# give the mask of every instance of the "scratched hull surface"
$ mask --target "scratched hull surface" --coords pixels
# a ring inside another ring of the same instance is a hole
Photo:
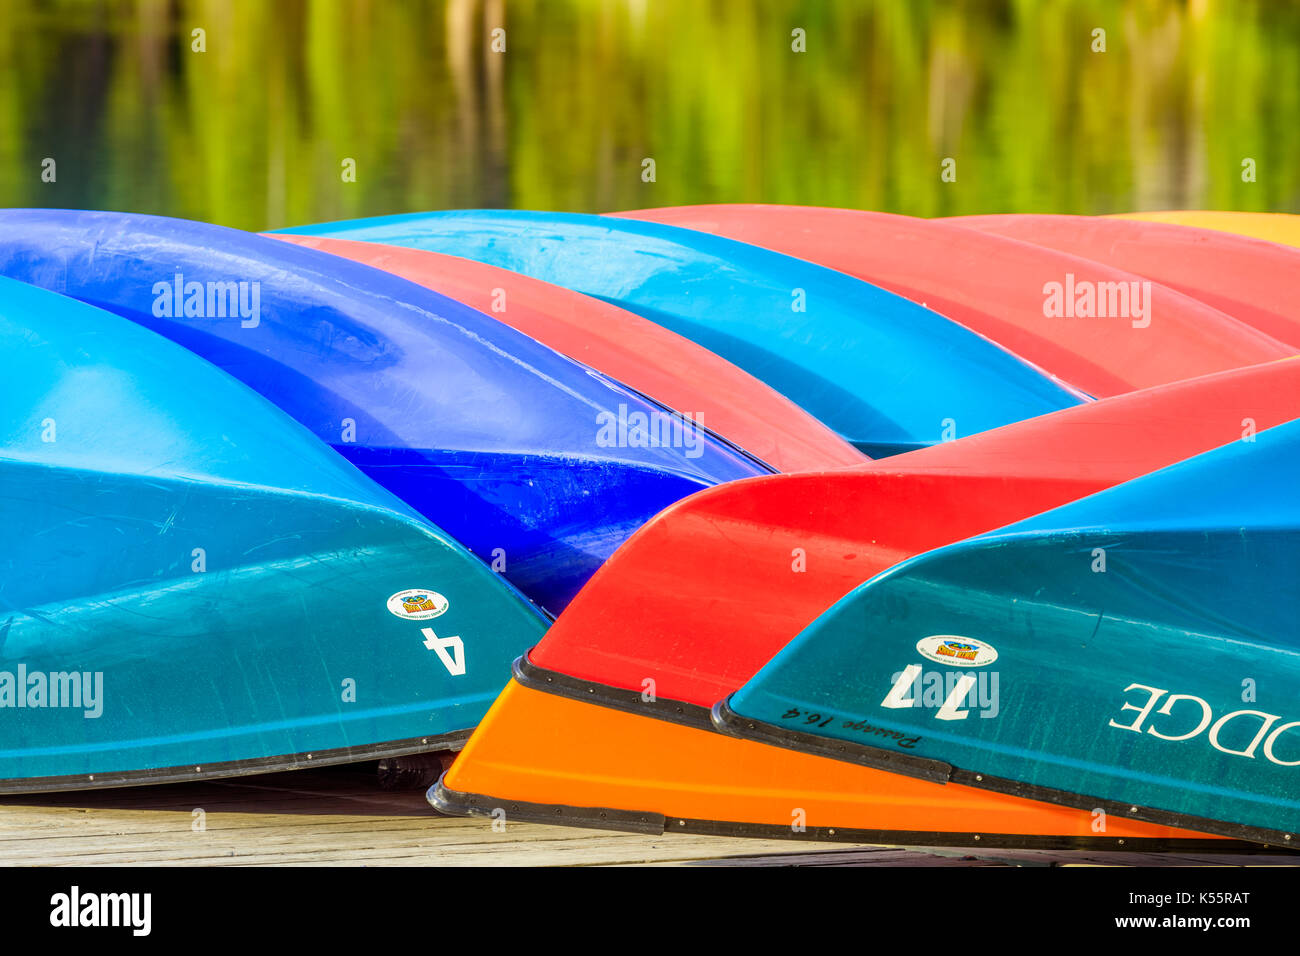
[[[756,247],[687,230],[598,216],[501,210],[422,213],[298,227],[284,232],[380,242],[466,257],[603,298],[697,342],[769,384],[873,458],[910,450],[1078,404],[1083,398],[1000,347],[922,307],[846,275]]]
[[[319,252],[221,227],[149,216],[46,210],[0,211],[0,273],[58,291],[118,313],[177,342],[248,384],[499,571],[541,606],[555,614],[629,533],[669,503],[717,482],[770,472],[760,463],[631,391],[480,313],[396,276]]]
[[[509,660],[540,637],[548,621],[528,601],[473,556],[245,386],[185,350],[117,316],[35,287],[0,278],[0,371],[9,410],[0,430],[0,791],[70,789],[232,774],[428,749],[427,741],[459,740],[478,722],[509,672]],[[408,611],[401,593],[423,594],[440,614]]]
[[[603,373],[667,407],[691,415],[705,427],[781,472],[822,470],[865,463],[867,458],[793,402],[731,363],[683,337],[630,312],[596,298],[472,260],[416,249],[367,242],[280,233],[272,236],[389,271],[493,316],[557,351]]]
[[[1028,788],[1048,799],[1080,805],[1096,798],[1132,805],[1147,819],[1195,821],[1201,828],[1285,845],[1300,827],[1294,768],[1300,761],[1300,721],[1289,690],[1300,677],[1300,565],[1296,546],[1300,509],[1294,478],[1300,459],[1300,422],[1291,422],[1042,515],[907,561],[855,590],[799,636],[714,714],[728,730],[897,769],[996,788]]]

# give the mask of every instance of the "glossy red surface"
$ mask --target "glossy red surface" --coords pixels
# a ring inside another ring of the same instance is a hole
[[[1259,430],[1300,416],[1300,360],[1283,360],[1100,401],[857,468],[828,473],[759,477],[716,487],[675,503],[638,531],[596,573],[529,656],[539,666],[613,686],[643,690],[652,679],[655,695],[709,706],[737,688],[787,642],[851,588],[909,556],[1022,519],[1242,437],[1245,419]]]
[[[994,341],[1060,379],[1099,398],[1292,355],[1294,349],[1199,300],[1155,283],[1142,317],[1129,314],[1087,318],[1045,315],[1048,282],[1082,289],[1080,283],[1141,282],[1140,277],[1097,262],[1028,243],[979,232],[945,221],[843,209],[766,205],[718,205],[649,209],[612,215],[704,231],[776,250],[854,275],[927,306]]]
[[[1120,219],[1056,215],[994,215],[951,218],[949,222],[989,234],[1031,243],[1101,262],[1145,277],[1192,296],[1292,346],[1300,346],[1300,250],[1257,239],[1188,226]]]

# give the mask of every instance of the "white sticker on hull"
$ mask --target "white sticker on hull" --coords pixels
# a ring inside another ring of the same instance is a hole
[[[917,652],[929,660],[950,666],[963,667],[981,667],[995,662],[998,658],[998,653],[992,645],[977,639],[955,635],[933,635],[921,639],[916,646]]]
[[[449,608],[449,601],[438,592],[427,589],[408,589],[394,594],[389,597],[386,605],[389,612],[395,616],[406,620],[419,621],[427,620],[440,616]]]

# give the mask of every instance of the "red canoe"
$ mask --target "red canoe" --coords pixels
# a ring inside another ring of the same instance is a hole
[[[923,304],[991,339],[1066,382],[1099,398],[1292,355],[1294,349],[1198,300],[1158,284],[1151,284],[1148,305],[1142,278],[1099,263],[1019,241],[993,236],[944,221],[833,208],[751,205],[718,205],[650,209],[613,215],[701,230],[765,247],[846,272]],[[1126,307],[1118,296],[1129,289],[1139,293]]]
[[[1300,349],[1300,250],[1278,244],[1213,230],[1155,222],[1067,215],[994,215],[951,218],[949,222],[989,234],[1028,242],[1110,265],[1145,277],[1192,296],[1292,346]]]
[[[866,463],[869,459],[785,397],[726,360],[663,327],[600,300],[518,274],[457,257],[374,243],[275,233],[270,237],[314,248],[391,272],[489,314],[540,342],[616,380],[674,410],[696,416],[700,424],[782,472],[817,470]]]
[[[636,690],[653,678],[660,696],[708,706],[735,690],[825,609],[857,585],[910,556],[1014,522],[1241,438],[1246,429],[1260,430],[1300,416],[1300,358],[1210,376],[1088,404],[857,468],[831,473],[762,477],[718,486],[677,502],[642,527],[602,566],[528,656],[534,665],[603,684]]]

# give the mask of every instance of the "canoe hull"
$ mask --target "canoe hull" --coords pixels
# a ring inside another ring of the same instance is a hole
[[[469,258],[591,295],[640,315],[720,355],[789,398],[870,457],[884,457],[1078,404],[1085,398],[995,344],[907,300],[839,272],[753,246],[683,229],[598,216],[499,210],[470,210],[393,216],[299,227],[286,232],[406,246]]]
[[[1021,792],[1079,807],[1101,799],[1131,805],[1131,816],[1280,845],[1291,844],[1300,825],[1300,802],[1294,797],[1300,722],[1287,689],[1300,679],[1300,562],[1296,551],[1294,476],[1300,457],[1300,423],[1285,424],[1062,508],[905,562],[855,590],[798,637],[716,711],[726,730],[894,769]]]
[[[543,635],[548,620],[500,577],[245,386],[183,349],[117,316],[34,287],[0,278],[0,372],[11,412],[0,435],[0,788],[8,792],[85,788],[227,775],[455,745],[477,723],[509,673],[509,661]]]
[[[1294,348],[1300,347],[1300,319],[1295,316],[1294,303],[1300,295],[1300,254],[1275,244],[1211,230],[1161,223],[1086,216],[1050,215],[990,215],[953,218],[949,222],[990,235],[1018,240],[1122,269],[1193,297]]]
[[[1166,223],[1205,229],[1210,229],[1300,248],[1300,216],[1289,214],[1225,211],[1157,211],[1117,215],[1116,218]]]
[[[1097,398],[1273,360],[1291,354],[1295,350],[1199,300],[1152,282],[1143,287],[1141,276],[1082,257],[960,227],[959,220],[928,220],[886,213],[815,207],[738,204],[670,207],[611,214],[616,217],[678,226],[741,240],[843,271],[922,304],[1007,348],[1035,366]],[[1118,303],[1075,313],[1075,297],[1110,288],[1134,293]],[[1062,300],[1051,304],[1050,289]]]
[[[866,457],[791,401],[721,357],[641,317],[596,298],[472,260],[419,249],[350,240],[269,233],[274,238],[315,249],[388,271],[486,313],[569,357],[603,373],[671,409],[690,414],[703,426],[781,472],[821,470],[865,463]]]
[[[1003,796],[964,786],[944,786],[730,737],[712,729],[707,709],[675,700],[646,701],[642,695],[574,680],[534,667],[524,659],[478,733],[428,797],[435,808],[452,814],[493,816],[508,822],[528,821],[654,833],[709,833],[762,838],[915,845],[1082,849],[1243,849],[1239,842]]]
[[[474,542],[475,552],[551,614],[558,613],[590,574],[630,531],[674,501],[720,481],[771,473],[770,469],[680,417],[477,311],[396,276],[327,254],[231,229],[159,217],[58,210],[0,210],[0,272],[106,308],[181,345],[235,377],[280,408],[456,539]],[[642,421],[656,431],[639,444],[617,426]]]
[[[1300,363],[1280,362],[1109,400],[850,472],[775,477],[705,492],[670,509],[629,540],[515,670],[515,680],[431,798],[439,808],[473,814],[503,806],[507,816],[594,825],[680,829],[829,840],[853,830],[860,839],[978,845],[1001,834],[1011,846],[1114,846],[1126,808],[1100,800],[1085,809],[1104,809],[1105,817],[1071,811],[1057,818],[1036,800],[982,802],[969,797],[969,787],[943,786],[943,772],[927,766],[928,783],[854,766],[842,775],[833,768],[842,752],[784,753],[779,742],[748,751],[732,750],[708,718],[709,705],[738,688],[818,615],[865,579],[916,553],[1055,507],[1240,437],[1243,416],[1266,428],[1300,412]],[[1170,832],[1129,821],[1123,839],[1175,839]],[[791,832],[794,808],[803,809],[807,831]],[[1110,821],[1104,833],[1089,828],[1100,821]]]
[[[530,656],[537,665],[593,681],[639,689],[644,679],[654,678],[659,695],[709,705],[737,688],[803,629],[852,589],[904,559],[1051,509],[1241,438],[1243,419],[1264,430],[1300,415],[1300,361],[1286,360],[1122,396],[856,469],[815,475],[783,475],[707,490],[671,507],[642,529],[597,574]]]

